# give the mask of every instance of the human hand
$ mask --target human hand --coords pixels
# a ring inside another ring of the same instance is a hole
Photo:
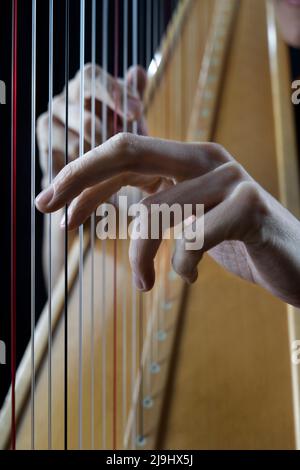
[[[122,131],[125,121],[128,131],[132,130],[133,122],[137,122],[138,132],[144,135],[148,134],[145,119],[143,115],[143,106],[142,101],[147,79],[145,71],[140,67],[133,67],[129,69],[124,80],[117,80],[104,71],[100,66],[95,66],[95,117],[93,121],[92,110],[93,88],[93,67],[90,63],[84,67],[84,152],[90,151],[92,144],[92,125],[95,124],[95,146],[100,145],[104,137],[109,138],[115,133]],[[53,99],[52,161],[53,177],[55,177],[65,164],[65,149],[66,97],[65,90]],[[70,80],[68,87],[69,94],[68,107],[68,160],[73,162],[79,155],[80,121],[80,70],[74,78]],[[49,177],[48,161],[49,139],[49,112],[47,111],[38,118],[37,125],[37,137],[40,159],[40,163],[43,173],[43,188],[48,183]],[[107,107],[107,125],[105,131],[103,127],[103,105]],[[125,90],[127,90],[127,112],[126,117],[124,110]],[[135,80],[137,84],[137,92],[132,91]],[[115,129],[115,114],[117,114],[117,129]]]
[[[71,230],[80,225],[110,193],[115,182],[121,186],[129,184],[133,179],[143,175],[170,180],[177,184],[170,188],[149,197],[142,202],[149,208],[153,204],[205,204],[204,245],[200,250],[186,251],[184,240],[178,240],[172,262],[175,271],[188,282],[194,282],[198,276],[197,266],[205,252],[209,252],[224,268],[245,279],[259,284],[283,300],[296,306],[300,306],[300,222],[252,178],[222,146],[212,143],[182,143],[121,133],[88,153],[85,157],[74,161],[61,170],[53,182],[36,200],[37,208],[43,212],[53,212],[70,202],[68,226]],[[137,287],[145,291],[151,289],[155,280],[154,261],[161,239],[131,240],[130,259]]]

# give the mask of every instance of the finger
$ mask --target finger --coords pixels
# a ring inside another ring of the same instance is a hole
[[[38,196],[36,203],[38,209],[43,212],[52,212],[62,207],[85,189],[112,177],[129,172],[139,174],[170,177],[180,180],[192,178],[211,170],[230,158],[226,152],[215,152],[212,144],[194,144],[169,141],[124,133],[113,137],[97,148],[89,152],[83,157],[67,165],[57,176],[50,187]]]
[[[143,135],[145,136],[149,135],[148,128],[146,120],[144,116],[142,116],[142,117],[138,122],[138,127],[137,132],[139,135]]]
[[[142,114],[142,104],[140,98],[134,94],[132,90],[127,89],[127,116],[124,116],[124,87],[122,81],[114,78],[99,66],[95,65],[95,83],[93,80],[93,64],[86,64],[84,68],[84,88],[85,106],[88,111],[91,107],[91,102],[94,96],[95,97],[96,103],[96,113],[99,118],[102,114],[102,105],[104,104],[111,110],[117,113],[120,117],[125,118],[129,121],[136,120],[140,118]],[[81,74],[79,70],[75,77],[69,82],[69,97],[71,102],[76,103],[80,103],[80,94]]]
[[[146,89],[147,83],[147,74],[145,70],[145,69],[140,66],[131,66],[127,72],[125,79],[129,89],[133,89],[136,85],[138,93],[141,99],[143,99],[144,93]]]
[[[65,128],[60,121],[53,119],[52,136],[52,144],[53,154],[52,156],[53,172],[54,177],[65,166]],[[48,174],[48,160],[49,138],[49,117],[47,112],[39,117],[37,124],[37,138],[39,150],[39,156],[41,168],[44,174]],[[68,132],[68,157],[70,161],[78,157],[79,151],[79,138],[77,134],[70,130]]]
[[[172,257],[172,265],[174,270],[186,283],[191,284],[195,282],[198,278],[198,265],[201,260],[203,256],[203,251],[200,249],[195,251],[189,252],[185,247],[186,240],[184,238],[176,241],[175,246],[175,250]],[[193,229],[196,230],[196,222],[193,222]],[[198,220],[198,226],[200,225]]]
[[[197,204],[204,205],[205,212],[217,206],[231,194],[240,182],[241,180],[250,178],[238,166],[231,163],[227,163],[207,174],[179,184],[170,189],[144,200],[143,203],[148,209],[148,220],[141,218],[141,224],[150,226],[158,221],[157,212],[162,210],[157,204],[165,203],[165,207],[173,209],[174,213],[170,211],[169,222],[170,227],[180,223],[192,213],[197,214]],[[162,238],[163,227],[159,226],[159,240],[153,239],[152,230],[148,229],[148,237],[143,239],[132,240],[130,246],[130,259],[135,278],[137,282],[137,287],[143,290],[148,290],[152,288],[154,281],[154,259]],[[180,209],[179,214],[180,220],[176,220],[174,215],[177,208]],[[195,273],[190,273],[194,279]],[[175,203],[177,206],[175,210]]]
[[[77,197],[73,200],[69,207],[68,214],[68,230],[73,230],[77,228],[86,221],[99,205],[108,200],[124,186],[130,186],[139,187],[144,191],[150,193],[154,193],[160,190],[164,190],[172,186],[172,182],[166,180],[159,177],[155,178],[146,176],[138,177],[132,174],[128,175],[124,175],[118,176],[99,184],[85,190]]]
[[[93,125],[95,130],[95,145],[97,146],[101,144],[102,138],[102,127],[100,119],[96,116],[93,116],[91,112],[85,109],[83,118],[84,132],[84,141],[88,144],[88,148],[91,148],[92,142],[92,131]],[[69,130],[79,137],[81,129],[80,114],[80,105],[76,103],[70,103],[68,107],[68,126]],[[65,97],[60,95],[53,100],[53,111],[54,121],[52,122],[58,121],[63,129],[65,128],[66,112],[66,108]]]
[[[107,201],[111,196],[119,191],[123,185],[122,182],[122,177],[118,176],[102,183],[100,183],[92,188],[89,188],[83,191],[78,197],[73,200],[68,209],[68,218],[67,222],[68,230],[73,230],[77,228],[82,224],[84,224],[91,214],[95,212],[99,205]],[[65,218],[63,218],[61,225],[63,229],[65,226]]]
[[[147,85],[147,75],[146,70],[139,66],[132,66],[128,71],[125,78],[127,85],[129,89],[137,89],[140,99],[143,100]],[[146,120],[143,114],[138,120],[138,126],[137,133],[140,135],[148,135],[148,129],[147,125]]]
[[[187,283],[194,283],[198,276],[198,271],[197,267],[205,252],[215,249],[215,247],[226,245],[225,255],[223,250],[223,255],[221,263],[226,269],[247,280],[252,280],[251,268],[246,260],[250,257],[245,256],[246,249],[242,248],[238,242],[242,242],[246,239],[250,229],[253,230],[254,224],[252,205],[254,194],[258,191],[252,182],[246,182],[238,185],[234,193],[208,212],[200,219],[193,223],[193,229],[196,234],[198,231],[198,241],[200,238],[200,231],[203,231],[202,246],[198,249],[195,243],[195,249],[192,248],[193,245],[184,238],[178,241],[172,260],[173,268]],[[243,252],[243,256],[241,256],[241,248]],[[235,243],[230,243],[233,239]]]

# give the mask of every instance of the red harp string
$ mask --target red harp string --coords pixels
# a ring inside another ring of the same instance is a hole
[[[16,191],[17,187],[17,177],[16,173],[17,169],[17,24],[18,0],[13,0],[12,7],[12,145],[11,178],[11,265],[11,449],[15,451],[16,445],[16,424],[15,401],[15,387],[16,365],[16,253],[17,249],[16,244],[16,201],[17,195]]]

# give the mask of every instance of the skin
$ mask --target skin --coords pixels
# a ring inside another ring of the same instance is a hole
[[[177,241],[172,261],[175,271],[187,282],[194,283],[198,275],[198,265],[206,251],[227,270],[246,280],[260,285],[287,303],[300,307],[300,222],[256,182],[223,147],[213,143],[185,143],[156,139],[124,133],[119,133],[101,145],[102,133],[102,103],[108,106],[108,133],[112,136],[114,129],[113,120],[115,109],[118,115],[118,131],[122,130],[124,118],[121,105],[124,88],[122,82],[107,77],[108,89],[101,87],[102,70],[97,68],[96,113],[96,148],[91,151],[91,67],[87,66],[85,72],[85,148],[87,152],[84,158],[78,159],[79,129],[79,74],[70,83],[69,165],[64,168],[64,93],[54,100],[53,143],[54,174],[55,178],[51,185],[47,185],[48,115],[43,115],[38,122],[38,141],[40,149],[41,166],[44,172],[43,186],[45,190],[36,199],[36,207],[43,213],[54,212],[53,237],[56,248],[56,260],[53,277],[59,274],[63,257],[63,230],[59,229],[59,225],[64,228],[63,206],[68,203],[68,230],[74,230],[90,216],[102,202],[106,201],[124,186],[137,186],[152,195],[142,201],[149,209],[153,203],[205,204],[205,232],[203,249],[196,251],[185,251],[185,240]],[[155,281],[154,260],[161,240],[143,240],[132,240],[130,246],[130,260],[137,288],[143,291],[151,289]],[[145,72],[139,69],[129,71],[125,79],[129,113],[127,120],[130,126],[134,120],[138,121],[139,134],[148,134],[143,117],[141,101],[146,82]],[[293,5],[287,0],[274,0],[281,30],[286,41],[291,45],[300,46],[300,1],[295,0],[299,5]],[[138,95],[132,92],[133,76],[137,73]],[[45,237],[45,264],[46,268],[48,242]]]
[[[120,133],[103,144],[87,153],[86,158],[77,159],[62,169],[53,182],[36,200],[37,209],[45,213],[53,212],[63,207],[66,203],[70,204],[69,213],[69,228],[75,228],[85,221],[95,208],[95,201],[103,200],[103,187],[107,198],[107,182],[117,180],[120,186],[131,184],[137,175],[172,180],[177,184],[148,198],[143,203],[149,206],[154,203],[205,204],[205,242],[203,248],[197,251],[185,251],[183,242],[178,244],[173,257],[173,266],[176,272],[189,282],[194,282],[197,277],[197,266],[206,250],[226,269],[247,280],[259,284],[283,300],[298,307],[300,306],[300,222],[259,185],[250,176],[223,147],[212,143],[192,144],[156,139],[124,133]],[[155,281],[154,260],[161,240],[131,240],[130,251],[130,260],[136,284],[139,289],[145,291],[151,289]]]
[[[298,48],[300,48],[300,0],[274,0],[278,21],[282,36],[287,43],[291,46]]]
[[[97,66],[95,70],[96,87],[95,94],[96,115],[95,120],[95,144],[99,145],[102,141],[102,107],[104,103],[107,108],[107,137],[113,136],[115,128],[115,112],[117,116],[117,133],[123,129],[124,116],[122,102],[124,98],[124,82],[116,80]],[[129,69],[125,81],[127,92],[128,113],[126,119],[128,126],[128,130],[132,130],[132,121],[137,120],[139,133],[146,134],[147,130],[145,121],[142,112],[142,101],[143,93],[146,83],[146,76],[143,69],[139,67]],[[53,129],[52,142],[53,152],[52,156],[53,176],[54,178],[64,166],[65,158],[65,90],[53,99]],[[80,72],[69,82],[69,97],[68,158],[70,162],[77,159],[79,152],[80,118]],[[52,252],[52,280],[55,284],[63,266],[64,252],[64,235],[60,227],[60,222],[65,210],[59,210],[52,215],[52,244],[55,248]],[[48,111],[40,116],[37,122],[37,140],[39,148],[40,165],[43,173],[42,184],[43,190],[49,183],[48,158],[49,134],[49,115]],[[92,115],[91,108],[92,84],[92,65],[86,64],[84,71],[85,92],[84,109],[84,151],[90,150],[91,146]],[[44,218],[43,260],[44,274],[46,281],[48,277],[49,241],[48,218]],[[151,191],[152,179],[149,185],[147,178],[139,182]],[[134,81],[137,75],[137,84],[138,94],[131,92]],[[159,186],[159,181],[152,186],[155,191]],[[73,240],[74,236],[70,232],[69,245]],[[112,186],[117,189],[119,181],[115,180],[115,186]]]

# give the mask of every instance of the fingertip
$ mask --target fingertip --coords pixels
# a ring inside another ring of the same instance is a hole
[[[137,275],[134,272],[133,276],[133,280],[135,285],[138,290],[143,291],[145,287],[144,284],[143,280]]]
[[[61,220],[60,225],[60,229],[63,231],[67,228],[68,231],[72,231],[78,228],[79,226],[79,225],[70,220],[69,216],[67,214],[67,217],[64,215]]]
[[[180,277],[186,284],[191,285],[195,283],[198,277],[198,273],[196,276],[192,276],[185,274],[183,274],[179,272],[176,273],[180,276]]]
[[[190,285],[194,284],[197,281],[198,277],[198,270],[195,270],[195,271],[191,273],[187,276],[185,276],[186,280],[186,282]]]
[[[149,282],[149,281],[144,282],[144,288],[142,290],[143,292],[147,292],[151,291],[154,286],[154,280],[152,281]]]
[[[67,227],[68,231],[72,231],[78,229],[80,227],[81,223],[77,220],[71,216],[68,216],[67,225]]]
[[[130,67],[126,75],[126,81],[129,86],[132,86],[135,80],[137,81],[137,86],[138,92],[141,98],[143,98],[147,83],[147,73],[145,69],[141,66],[137,65]]]
[[[138,273],[133,271],[133,280],[135,285],[138,290],[142,292],[146,292],[150,291],[153,287],[155,282],[155,276],[154,272],[152,273]]]
[[[181,277],[183,281],[190,285],[196,282],[198,278],[198,269],[196,268],[192,269],[192,270],[187,268],[183,263],[181,258],[179,258],[178,253],[174,252],[172,259],[172,265],[175,272]]]
[[[35,201],[35,205],[37,209],[41,212],[47,212],[47,211],[52,200],[54,195],[54,190],[52,186],[49,186],[48,188],[43,191],[36,197]]]

